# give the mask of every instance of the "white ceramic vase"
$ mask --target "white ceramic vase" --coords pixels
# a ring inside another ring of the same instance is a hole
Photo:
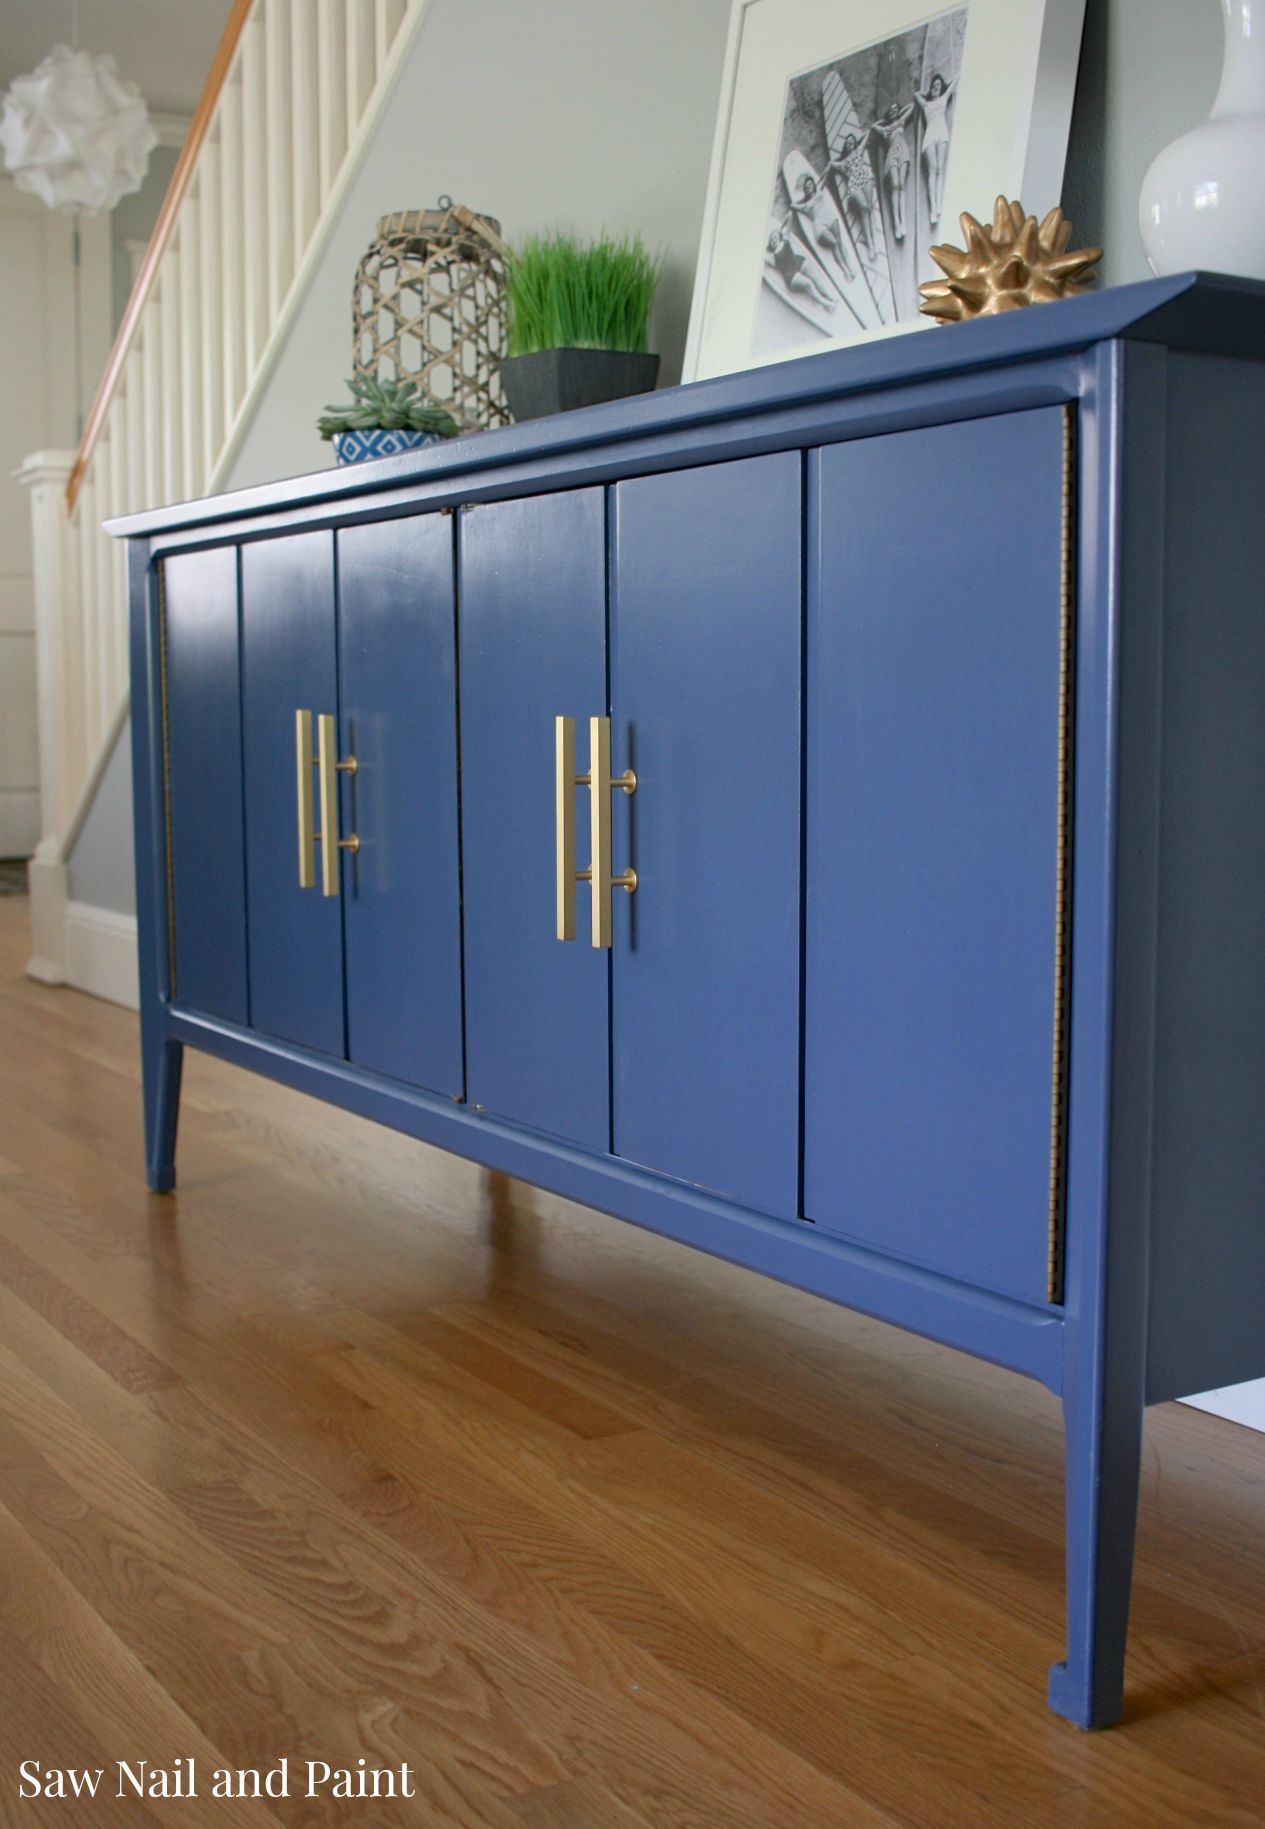
[[[1139,211],[1142,240],[1151,269],[1158,275],[1200,269],[1265,279],[1265,0],[1221,0],[1225,29],[1225,55],[1221,82],[1209,120],[1165,147],[1152,164],[1142,186]]]

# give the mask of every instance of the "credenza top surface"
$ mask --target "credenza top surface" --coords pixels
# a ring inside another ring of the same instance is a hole
[[[761,414],[1075,352],[1121,336],[1165,348],[1265,361],[1265,283],[1231,276],[1190,273],[1118,287],[1030,310],[876,340],[457,439],[392,458],[332,469],[109,520],[105,529],[116,536],[150,536],[313,504],[335,505],[341,500],[591,449],[665,436],[746,415]]]

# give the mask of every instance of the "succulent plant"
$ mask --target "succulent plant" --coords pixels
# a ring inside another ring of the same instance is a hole
[[[317,421],[318,430],[322,439],[332,439],[343,432],[370,430],[405,430],[451,438],[461,429],[453,416],[443,408],[427,401],[421,396],[415,381],[383,382],[371,377],[353,377],[347,384],[354,401],[350,406],[329,405]]]

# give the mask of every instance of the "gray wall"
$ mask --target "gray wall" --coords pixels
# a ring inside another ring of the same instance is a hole
[[[1063,200],[1079,245],[1103,245],[1102,282],[1110,287],[1150,277],[1138,231],[1138,197],[1148,164],[1172,139],[1207,116],[1215,95],[1221,68],[1223,37],[1219,0],[1088,0]]]
[[[722,65],[730,0],[466,0],[434,0],[372,148],[356,178],[316,279],[262,397],[229,479],[231,487],[327,466],[331,455],[312,430],[315,415],[350,369],[350,286],[355,267],[382,212],[432,203],[441,192],[500,217],[508,236],[555,226],[583,234],[640,230],[668,261],[652,327],[669,382],[679,374]],[[1137,197],[1146,166],[1165,143],[1205,116],[1215,93],[1222,45],[1218,0],[1089,0],[1064,199],[1080,243],[1104,243],[1103,282],[1118,285],[1148,276],[1137,230]],[[132,907],[130,845],[123,777],[127,754],[116,760],[71,861],[75,899],[126,911]]]
[[[131,806],[132,792],[130,722],[124,728],[108,761],[95,798],[68,861],[68,892],[70,900],[121,913],[134,913],[135,897]]]
[[[160,145],[152,150],[145,179],[139,190],[121,199],[111,215],[112,325],[117,328],[131,292],[131,264],[126,245],[127,241],[148,241],[156,222],[179,156],[179,149]]]
[[[579,234],[641,232],[650,246],[662,248],[666,262],[650,328],[666,383],[679,379],[721,77],[730,0],[477,0],[434,0],[325,253],[322,274],[305,301],[230,474],[231,487],[328,466],[332,451],[314,432],[314,418],[351,371],[351,289],[354,272],[382,214],[399,208],[432,206],[442,193],[500,220],[507,238],[555,228]]]
[[[726,0],[435,0],[327,249],[321,275],[306,300],[229,475],[233,487],[327,466],[331,455],[312,430],[313,418],[350,368],[350,288],[355,268],[382,212],[433,203],[441,191],[500,218],[509,239],[552,226],[583,234],[639,230],[665,253],[666,267],[652,326],[666,384],[679,378],[729,14]],[[1219,73],[1222,38],[1218,0],[1089,0],[1064,199],[1078,240],[1106,246],[1103,281],[1113,286],[1149,276],[1137,229],[1137,199],[1144,171],[1161,146],[1208,113]],[[477,106],[464,72],[477,71]]]

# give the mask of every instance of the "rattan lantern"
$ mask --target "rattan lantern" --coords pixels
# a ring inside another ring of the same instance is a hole
[[[499,381],[499,364],[505,348],[504,267],[506,252],[497,221],[440,197],[438,209],[400,212],[380,218],[377,236],[358,265],[353,300],[355,373],[381,380],[414,380],[422,394],[447,407],[464,426],[484,428],[508,423],[509,415]]]

